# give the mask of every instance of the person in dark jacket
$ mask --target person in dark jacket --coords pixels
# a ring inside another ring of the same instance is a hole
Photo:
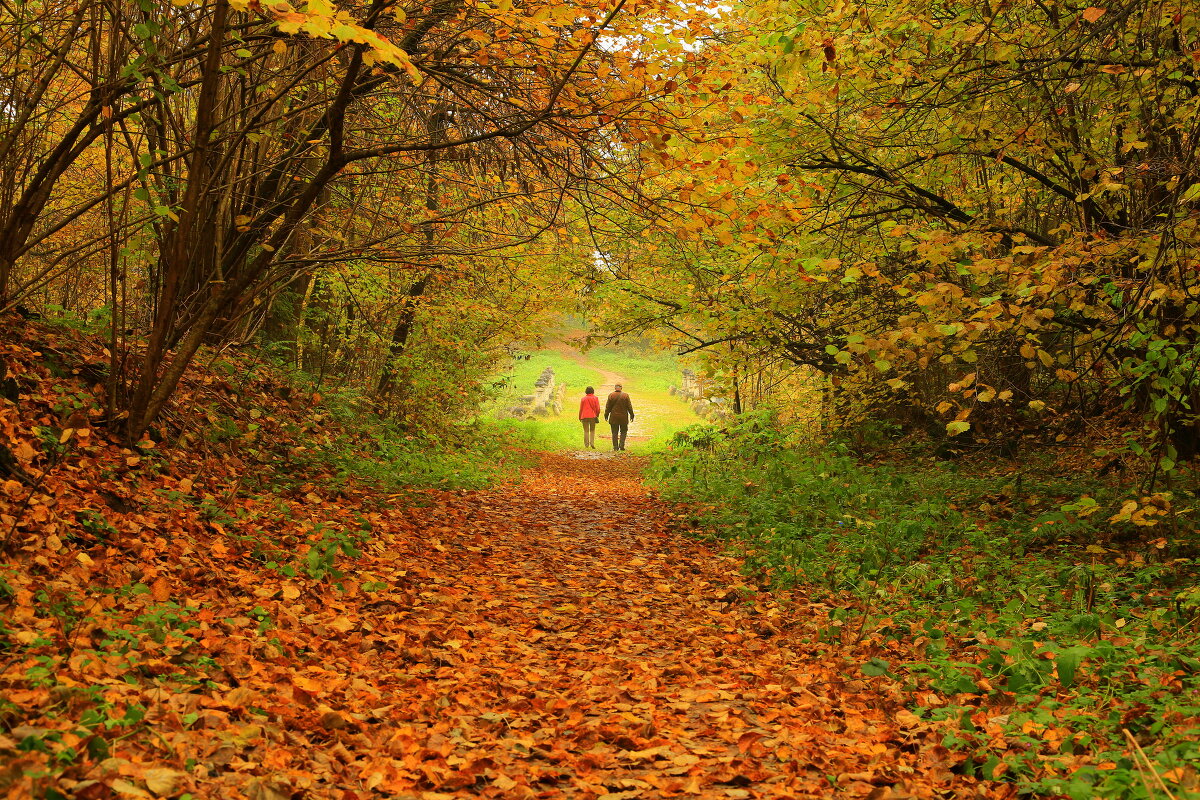
[[[629,424],[634,418],[634,412],[630,395],[624,392],[621,384],[616,384],[613,391],[607,398],[604,413],[605,420],[610,424],[612,435],[613,450],[625,451],[625,443]]]

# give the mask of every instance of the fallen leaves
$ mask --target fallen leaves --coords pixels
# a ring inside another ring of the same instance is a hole
[[[886,654],[862,644],[833,656],[816,643],[815,627],[829,611],[796,595],[784,602],[744,584],[739,562],[675,531],[678,512],[644,492],[636,458],[584,460],[546,455],[519,483],[484,492],[415,491],[416,507],[361,489],[344,490],[334,502],[315,477],[294,494],[239,494],[223,461],[160,446],[132,469],[120,448],[93,434],[73,470],[50,473],[45,518],[22,514],[16,564],[0,573],[11,592],[2,599],[9,656],[0,675],[3,695],[20,710],[0,711],[12,736],[0,737],[0,757],[20,767],[0,777],[7,793],[54,790],[76,797],[333,797],[636,798],[771,798],[828,796],[832,779],[846,796],[899,797],[975,792],[975,780],[953,774],[936,726],[906,711],[894,685],[856,680],[859,664]],[[340,575],[283,574],[314,546],[316,532],[356,531],[354,519],[369,521],[371,535],[325,553]],[[27,490],[21,485],[1,510],[14,518]],[[12,408],[5,410],[4,429],[21,430]],[[103,467],[124,469],[117,479],[102,476]],[[124,499],[118,511],[103,493]]]
[[[154,580],[150,588],[152,597],[159,602],[167,602],[171,597],[171,592],[170,585],[164,577],[160,576]]]

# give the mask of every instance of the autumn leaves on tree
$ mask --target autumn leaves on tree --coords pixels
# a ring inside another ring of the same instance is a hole
[[[874,416],[941,428],[969,446],[1050,424],[1058,437],[1075,436],[1087,420],[1123,405],[1142,415],[1147,429],[1136,448],[1152,470],[1167,470],[1196,453],[1197,217],[1200,210],[1200,86],[1197,74],[1200,20],[1188,4],[1079,5],[1017,3],[795,3],[742,5],[744,33],[729,27],[709,72],[727,79],[719,93],[691,83],[675,96],[675,109],[690,120],[685,133],[661,144],[654,184],[666,201],[658,218],[631,217],[606,229],[627,326],[668,326],[681,349],[706,351],[731,386],[751,372],[768,388],[799,366],[826,388],[842,422]]]
[[[682,351],[697,351],[739,404],[765,401],[793,376],[840,421],[880,415],[942,431],[967,447],[1052,423],[1065,438],[1097,414],[1127,407],[1147,428],[1133,449],[1157,473],[1195,455],[1197,140],[1197,13],[1185,5],[1064,6],[1039,3],[745,3],[733,8],[647,2],[362,4],[142,3],[133,7],[32,2],[6,12],[0,210],[0,303],[90,314],[109,329],[108,405],[134,441],[148,429],[201,347],[263,341],[298,369],[360,387],[384,414],[407,416],[414,406],[439,409],[443,423],[462,412],[506,343],[536,327],[547,309],[588,308],[609,335],[657,329]]]
[[[218,1],[210,3],[26,4],[6,11],[4,137],[0,160],[5,189],[0,202],[0,306],[54,304],[81,313],[103,309],[111,333],[110,412],[125,416],[128,439],[138,440],[159,413],[202,345],[242,342],[262,330],[288,342],[298,367],[340,370],[377,389],[381,409],[393,404],[399,370],[415,371],[447,338],[490,347],[491,359],[545,303],[529,287],[543,282],[550,240],[558,259],[587,260],[579,237],[567,232],[580,216],[576,195],[603,193],[626,182],[619,143],[654,125],[662,87],[681,66],[672,62],[680,47],[651,32],[670,8],[630,2],[539,6],[455,2],[412,6],[388,1],[340,8],[315,0],[302,6]],[[405,365],[419,308],[455,307],[454,331],[428,314],[426,352]],[[337,354],[366,344],[349,364]],[[648,69],[645,54],[659,51],[660,65]]]

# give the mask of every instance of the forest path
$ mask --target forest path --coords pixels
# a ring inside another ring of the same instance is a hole
[[[32,654],[0,664],[2,706],[0,796],[191,797],[202,800],[315,798],[425,800],[456,798],[620,800],[624,798],[940,798],[981,796],[978,785],[952,771],[963,759],[939,745],[946,728],[909,713],[898,681],[862,676],[861,665],[873,657],[896,658],[828,621],[830,608],[799,596],[775,597],[745,584],[736,561],[677,531],[680,511],[653,496],[639,480],[644,460],[629,453],[592,459],[543,453],[513,482],[490,490],[415,490],[389,496],[373,488],[302,486],[303,498],[269,497],[286,515],[271,517],[266,504],[243,499],[247,527],[231,511],[217,523],[162,491],[146,491],[134,523],[86,552],[59,551],[53,579],[32,571],[11,575],[6,624]],[[102,741],[90,731],[97,713],[116,729]],[[193,479],[169,478],[175,498],[188,498]],[[62,623],[60,609],[87,609],[88,618]],[[293,562],[276,541],[298,548]]]
[[[798,602],[788,606],[743,584],[736,561],[672,530],[674,509],[651,495],[638,479],[642,461],[633,455],[593,461],[545,453],[519,484],[491,491],[466,493],[416,512],[419,529],[442,532],[408,573],[413,601],[386,623],[406,644],[395,657],[371,660],[372,679],[384,691],[378,703],[400,713],[385,737],[395,758],[379,771],[380,788],[395,792],[429,788],[428,797],[471,796],[515,798],[734,798],[950,796],[956,787],[972,797],[967,781],[950,773],[953,762],[933,731],[902,707],[898,691],[889,679],[866,684],[850,651],[848,661],[811,642],[816,620],[827,619],[827,608]]]
[[[596,363],[570,342],[555,338],[546,342],[545,347],[601,375],[603,380],[594,387],[597,394],[602,397],[611,392],[617,383],[628,383],[628,378],[620,373],[609,370]]]

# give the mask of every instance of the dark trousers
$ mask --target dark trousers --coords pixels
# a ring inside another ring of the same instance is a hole
[[[618,422],[609,421],[612,434],[613,450],[625,450],[625,442],[628,430],[628,421]]]

